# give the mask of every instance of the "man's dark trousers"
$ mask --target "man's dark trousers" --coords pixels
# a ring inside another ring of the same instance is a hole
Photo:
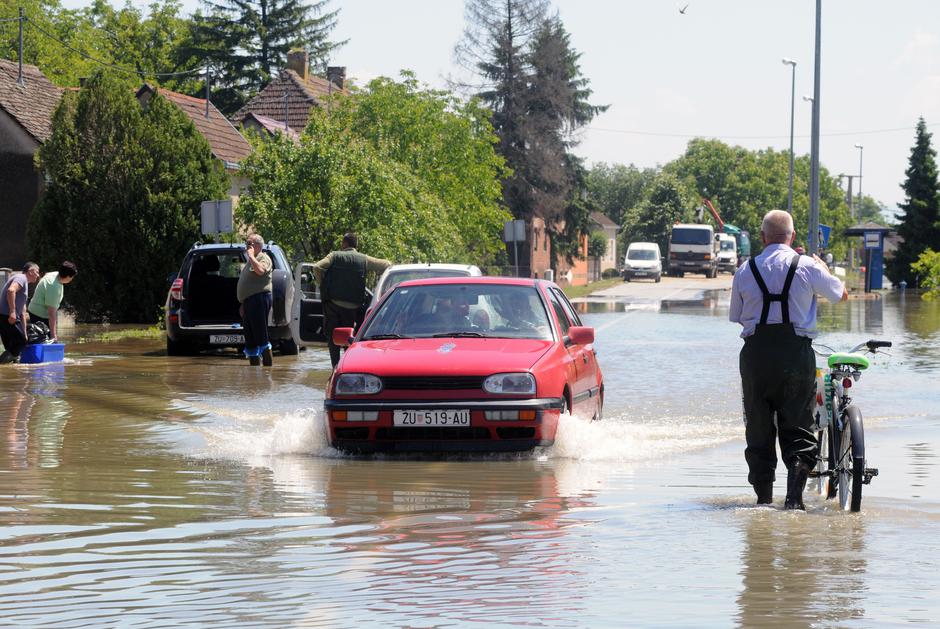
[[[746,338],[739,359],[746,419],[746,446],[745,457],[749,467],[748,481],[753,485],[774,481],[777,462],[775,444],[778,430],[783,461],[788,467],[797,456],[813,468],[815,461],[816,438],[812,428],[815,397],[815,358],[810,339],[796,335],[791,324],[758,325],[754,334]]]
[[[334,344],[332,336],[334,329],[344,327],[355,327],[358,309],[353,309],[341,307],[331,301],[327,301],[323,305],[324,321],[324,330],[328,343],[332,366],[335,368],[339,361],[340,357],[340,347]]]
[[[246,355],[258,355],[269,345],[268,327],[267,323],[272,304],[272,292],[261,292],[247,297],[243,303],[243,326],[245,337]]]
[[[0,339],[3,343],[4,349],[14,356],[18,357],[26,344],[27,340],[22,331],[20,320],[15,324],[10,324],[7,319],[7,315],[0,315]]]

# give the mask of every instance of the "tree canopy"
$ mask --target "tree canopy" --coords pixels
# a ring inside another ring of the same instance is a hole
[[[120,79],[98,71],[78,94],[67,94],[54,115],[52,136],[40,149],[39,160],[48,182],[47,192],[30,217],[27,240],[34,257],[44,266],[56,266],[64,259],[73,260],[82,271],[79,289],[69,292],[69,301],[80,319],[131,322],[155,322],[167,288],[166,277],[177,268],[186,251],[199,236],[199,210],[202,199],[223,197],[227,181],[219,163],[212,156],[208,144],[184,113],[157,93],[144,109]]]
[[[485,112],[474,100],[465,104],[446,92],[424,89],[408,73],[400,83],[384,78],[372,81],[366,89],[334,101],[329,111],[315,110],[299,144],[280,136],[256,141],[257,149],[245,167],[253,185],[238,207],[241,219],[286,245],[297,256],[316,259],[337,247],[344,231],[359,231],[363,251],[398,261],[461,261],[480,265],[493,264],[502,248],[500,239],[503,223],[509,217],[500,204],[500,179],[505,173],[504,161],[495,153],[495,138]]]

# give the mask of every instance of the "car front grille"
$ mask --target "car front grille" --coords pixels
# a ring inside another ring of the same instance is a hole
[[[445,440],[449,441],[458,440],[482,440],[491,439],[491,432],[486,427],[440,427],[429,426],[425,427],[403,428],[378,428],[375,436],[379,440]]]
[[[482,388],[482,377],[476,376],[410,376],[408,377],[390,377],[382,378],[385,390],[478,390]]]

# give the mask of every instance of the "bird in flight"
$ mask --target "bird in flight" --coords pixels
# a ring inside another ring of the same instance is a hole
[[[686,4],[686,5],[679,9],[679,13],[684,15],[689,5],[690,4]]]

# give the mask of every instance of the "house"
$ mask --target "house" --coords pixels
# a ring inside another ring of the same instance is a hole
[[[611,269],[616,269],[618,264],[617,249],[616,245],[619,226],[605,215],[600,212],[595,211],[590,214],[591,231],[604,233],[607,243],[606,252],[599,260],[592,258],[589,262],[588,267],[590,270],[589,276],[589,281],[596,281],[601,279],[601,274],[604,270]]]
[[[300,135],[298,132],[281,122],[265,116],[250,112],[240,121],[244,130],[251,130],[262,135],[271,136],[278,134],[283,134],[288,138],[295,143],[300,143]]]
[[[43,179],[33,162],[38,149],[51,135],[53,113],[60,102],[63,90],[53,85],[37,67],[24,64],[21,82],[18,62],[0,59],[0,227],[0,266],[18,270],[28,260],[25,239],[28,219],[43,190]]]
[[[234,200],[240,196],[242,190],[247,189],[249,181],[240,173],[241,162],[251,154],[252,148],[246,139],[212,103],[200,98],[196,98],[161,88],[157,88],[145,83],[136,93],[136,97],[145,108],[154,93],[158,91],[160,95],[175,105],[189,117],[198,131],[209,143],[213,156],[221,162],[229,179],[229,188],[228,195]]]
[[[236,124],[244,124],[249,114],[259,115],[286,125],[297,133],[301,133],[306,126],[312,109],[323,106],[333,94],[345,92],[345,67],[328,67],[326,79],[309,73],[309,54],[302,50],[293,50],[288,53],[287,67],[232,117]]]

